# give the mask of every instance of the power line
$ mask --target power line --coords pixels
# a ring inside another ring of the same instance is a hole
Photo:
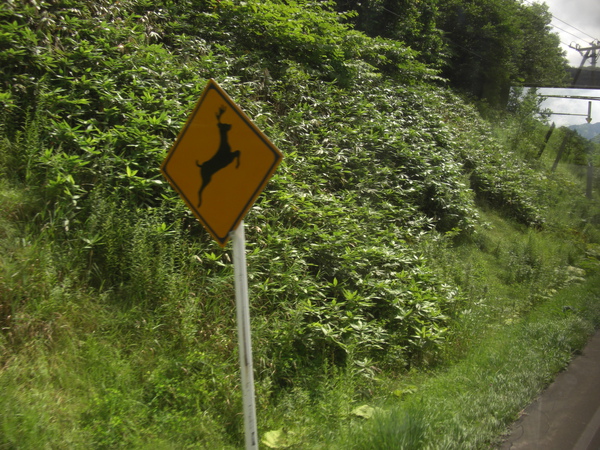
[[[599,39],[578,28],[561,19],[551,12],[549,11],[553,19],[557,20],[562,23],[587,36],[593,40],[597,40]],[[586,39],[580,37],[551,23],[551,26],[571,35],[582,41],[586,42]],[[530,5],[539,4],[534,2],[530,0],[523,0]]]
[[[576,27],[553,15],[553,18],[565,24],[579,32],[591,38],[593,39],[591,40],[597,40],[599,39],[595,37]],[[568,33],[571,34],[573,33]]]
[[[585,39],[582,38],[577,35],[566,30],[553,24],[550,24],[551,26],[568,34],[569,34],[577,39],[585,42]]]

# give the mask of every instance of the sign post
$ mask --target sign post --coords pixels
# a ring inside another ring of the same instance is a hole
[[[258,449],[255,402],[250,326],[249,302],[246,267],[244,221],[232,232],[233,254],[238,334],[239,353],[243,399],[246,449]]]
[[[240,365],[244,415],[246,449],[258,449],[258,437],[256,420],[247,276],[245,250],[245,239],[243,219],[262,191],[283,158],[281,153],[233,101],[217,83],[210,79],[202,95],[161,166],[161,172],[220,246],[224,247],[230,238],[232,239]]]

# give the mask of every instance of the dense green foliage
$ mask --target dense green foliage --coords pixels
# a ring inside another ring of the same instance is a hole
[[[349,19],[357,28],[371,36],[380,36],[401,41],[411,48],[419,52],[418,59],[442,70],[452,86],[496,105],[506,105],[510,87],[524,83],[542,86],[561,86],[567,83],[567,62],[561,49],[558,35],[553,33],[550,25],[552,17],[545,4],[525,3],[515,0],[384,0],[363,2],[351,0],[337,0],[337,7],[342,11],[357,11]]]
[[[560,48],[560,41],[558,35],[553,33],[550,25],[552,18],[547,6],[535,3],[528,4],[517,1],[475,0],[477,1],[457,1],[444,2],[441,28],[445,31],[451,53],[450,63],[444,72],[454,85],[485,99],[494,104],[506,105],[510,87],[523,83],[545,86],[560,86],[567,82],[567,63],[564,53]]]
[[[390,0],[362,2],[353,0],[336,0],[338,10],[356,12],[347,19],[357,28],[370,36],[377,36],[400,41],[411,48],[418,51],[422,60],[439,67],[446,62],[446,49],[442,39],[442,32],[439,28],[440,17],[439,0],[416,1],[412,0]]]
[[[567,171],[548,172],[548,153],[536,158],[546,128],[532,117],[536,100],[514,100],[512,114],[498,116],[502,134],[448,87],[417,50],[404,46],[393,33],[371,37],[346,25],[361,15],[335,12],[333,3],[302,1],[62,1],[0,4],[0,153],[1,192],[0,253],[0,409],[0,446],[45,447],[237,446],[241,440],[240,396],[238,386],[231,260],[226,252],[213,243],[159,174],[159,165],[209,78],[214,77],[285,154],[285,160],[246,220],[260,431],[293,425],[299,443],[318,442],[325,427],[339,428],[356,401],[384,397],[387,384],[408,371],[428,369],[460,355],[493,320],[521,317],[570,280],[567,268],[584,258],[588,271],[596,270],[596,256],[585,257],[586,248],[597,242],[598,215],[589,211],[578,178]],[[487,318],[480,305],[489,300],[480,267],[467,268],[452,247],[462,242],[487,262],[498,278],[496,313]],[[506,246],[494,241],[483,214],[492,209],[514,224],[524,241]],[[440,36],[431,23],[417,25],[417,8],[403,26],[436,46]],[[554,207],[565,203],[574,211],[573,219],[553,216]],[[567,232],[558,245],[548,245],[554,234]]]
[[[491,333],[482,347],[486,350],[472,352],[465,361],[454,366],[440,376],[424,382],[419,391],[400,405],[395,405],[388,411],[377,411],[378,417],[365,425],[351,429],[340,448],[372,449],[399,448],[415,449],[428,448],[500,448],[501,442],[497,437],[504,428],[504,423],[511,420],[520,405],[531,403],[539,390],[547,386],[554,374],[569,362],[575,349],[582,348],[588,335],[600,325],[600,310],[598,303],[600,285],[596,277],[554,297],[526,320],[506,324]],[[582,310],[583,314],[572,314],[574,308]]]

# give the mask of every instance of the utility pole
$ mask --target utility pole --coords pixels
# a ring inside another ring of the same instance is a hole
[[[600,41],[596,40],[597,41],[591,42],[589,47],[582,48],[579,44],[570,45],[570,47],[578,51],[583,57],[582,61],[579,68],[576,73],[573,82],[572,87],[576,87],[579,77],[581,74],[583,67],[588,59],[591,59],[592,66],[591,77],[591,83],[592,87],[595,83],[595,72],[598,56],[598,52],[600,49]]]

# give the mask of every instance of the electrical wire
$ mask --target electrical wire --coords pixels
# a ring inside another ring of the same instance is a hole
[[[577,39],[582,41],[585,42],[585,40],[577,35],[566,30],[553,24],[549,24],[553,27],[564,32],[565,33],[569,34]]]
[[[594,40],[599,40],[599,39],[576,27],[561,19],[551,12],[549,11],[553,19],[558,21],[570,27],[588,37]],[[587,45],[587,39],[581,37],[556,25],[551,23],[550,25],[555,28],[573,36],[579,40],[584,41]],[[530,0],[524,0],[524,2],[530,5],[539,4],[534,2]],[[560,42],[564,45],[568,45],[567,44]]]
[[[587,36],[593,40],[599,40],[598,38],[593,36],[578,28],[553,15],[553,18],[565,24],[579,32],[582,33]],[[557,28],[559,27],[554,26]],[[573,33],[568,33],[571,34]]]

